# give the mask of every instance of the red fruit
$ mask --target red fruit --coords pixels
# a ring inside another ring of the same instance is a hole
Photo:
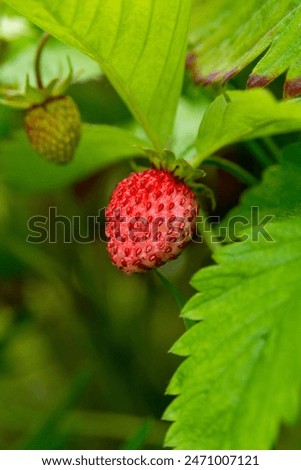
[[[198,205],[194,191],[169,171],[155,169],[151,169],[132,174],[127,178],[121,181],[114,190],[106,210],[106,234],[109,240],[107,246],[112,262],[116,266],[127,274],[149,270],[177,257],[190,240],[195,227],[195,223],[198,210]]]

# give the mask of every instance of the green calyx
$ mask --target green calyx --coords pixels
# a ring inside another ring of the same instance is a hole
[[[213,210],[216,204],[213,192],[207,185],[201,183],[201,179],[205,177],[206,173],[202,170],[193,168],[184,158],[177,158],[173,152],[165,148],[161,154],[152,149],[148,148],[143,148],[144,153],[148,156],[153,166],[157,169],[163,169],[171,172],[178,178],[182,180],[198,194],[206,197],[210,199]]]
[[[32,86],[29,80],[29,76],[26,77],[25,85],[23,90],[8,88],[0,88],[0,104],[14,108],[26,110],[36,105],[42,104],[50,98],[64,95],[71,83],[73,78],[73,69],[70,61],[68,58],[69,68],[69,72],[67,76],[62,79],[55,78],[46,85],[41,88]]]
[[[73,71],[70,59],[68,57],[69,72],[67,76],[62,78],[56,78],[52,80],[46,85],[43,84],[41,70],[41,57],[46,44],[51,37],[48,33],[44,33],[41,37],[37,46],[35,58],[35,70],[37,85],[35,87],[30,84],[29,77],[27,74],[24,89],[21,90],[7,87],[0,88],[0,104],[2,104],[13,108],[26,110],[38,105],[40,105],[46,102],[51,98],[63,96],[73,80]]]

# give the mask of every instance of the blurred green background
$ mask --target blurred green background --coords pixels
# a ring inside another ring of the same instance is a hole
[[[7,157],[5,143],[13,137],[14,132],[23,128],[22,113],[0,106],[0,113],[0,201],[0,449],[115,449],[160,448],[168,425],[159,419],[171,399],[163,393],[180,360],[167,352],[184,330],[175,298],[154,273],[126,277],[111,266],[103,241],[94,242],[95,226],[87,226],[87,216],[96,216],[101,208],[105,206],[116,183],[131,172],[129,163],[118,163],[64,189],[43,193],[24,192],[6,184],[1,165]],[[77,77],[70,90],[80,109],[83,120],[88,123],[117,125],[129,129],[136,127],[128,111],[95,63],[78,52],[52,39],[46,48],[43,61],[43,73],[46,80],[67,70],[66,55],[71,58]],[[32,75],[35,46],[42,32],[0,3],[0,86],[22,84],[26,73]],[[58,243],[36,245],[25,243],[28,235],[27,221],[34,215],[47,215],[50,206],[56,206],[59,214],[69,216],[80,215],[82,223],[82,232],[90,234],[91,244],[63,244],[63,229],[58,231]],[[192,243],[180,257],[160,270],[177,288],[186,300],[193,294],[187,281],[198,268],[210,262],[209,250],[202,245]],[[236,203],[243,186],[231,177],[208,168],[207,182],[214,190],[217,186],[217,214],[222,215]],[[184,147],[190,126],[196,127],[200,120],[194,122],[195,104],[189,104],[190,97],[204,106],[208,99],[207,94],[193,88],[187,79],[184,86],[183,112],[187,118],[177,124],[180,143]],[[278,445],[282,448],[297,448],[301,439],[301,427],[283,431]],[[222,191],[227,183],[227,195]]]

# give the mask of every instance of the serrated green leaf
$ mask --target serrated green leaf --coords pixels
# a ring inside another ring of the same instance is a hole
[[[43,160],[32,148],[24,132],[19,132],[15,135],[13,140],[2,141],[0,148],[0,177],[13,189],[29,192],[46,191],[56,190],[69,185],[86,177],[96,171],[106,167],[122,159],[133,157],[140,153],[137,146],[145,146],[146,143],[129,132],[124,130],[104,125],[84,125],[80,144],[73,161],[66,166],[60,167],[51,164]]]
[[[266,50],[265,54],[253,70],[248,81],[248,87],[265,86],[288,69],[288,81],[294,79],[293,87],[285,87],[285,96],[295,96],[301,93],[300,75],[300,67],[296,68],[296,62],[300,62],[301,52],[300,21],[301,17],[301,6],[299,0],[250,0],[246,3],[239,0],[203,0],[195,2],[195,8],[193,13],[191,39],[193,46],[188,59],[188,65],[192,70],[194,80],[198,83],[208,84],[220,81],[224,82],[236,74]]]
[[[240,204],[229,212],[221,225],[230,227],[229,221],[237,216],[245,218],[244,228],[251,225],[256,228],[266,215],[272,215],[277,220],[287,220],[290,224],[290,220],[301,213],[301,144],[296,144],[286,147],[283,152],[281,165],[275,165],[267,168],[263,174],[263,178],[261,183],[245,191],[241,197]],[[259,212],[251,210],[258,207]]]
[[[168,393],[178,396],[166,411],[165,419],[174,421],[167,435],[165,444],[179,449],[268,449],[274,444],[281,422],[290,423],[297,417],[301,379],[301,296],[300,292],[301,274],[301,218],[295,218],[289,222],[285,221],[273,224],[270,229],[274,242],[267,241],[236,243],[220,249],[215,256],[217,265],[201,270],[194,276],[192,284],[199,292],[187,304],[182,313],[189,320],[202,320],[185,333],[172,349],[174,353],[189,357],[183,362],[170,383]]]
[[[301,129],[301,103],[296,101],[284,102],[278,102],[268,90],[257,89],[245,91],[234,91],[227,93],[228,99],[227,101],[223,95],[218,96],[215,100],[208,108],[201,123],[197,140],[197,144],[198,154],[194,161],[200,163],[207,157],[221,148],[232,143],[244,141],[270,135],[296,131]]]
[[[182,82],[188,25],[190,16],[190,0],[153,0],[146,2],[139,0],[92,0],[85,2],[78,0],[65,0],[65,2],[50,0],[8,0],[7,3],[36,24],[62,41],[79,49],[96,60],[135,116],[144,128],[156,147],[161,149],[168,140],[172,126]]]
[[[245,217],[250,221],[248,230],[243,233],[256,236],[242,243],[235,243],[219,249],[214,256],[217,265],[202,269],[193,277],[192,285],[199,292],[189,300],[183,310],[184,318],[200,322],[184,335],[173,347],[173,353],[188,357],[175,374],[168,389],[169,393],[179,395],[167,410],[165,418],[175,422],[171,427],[166,439],[166,445],[178,448],[213,449],[266,449],[273,445],[281,423],[288,423],[296,418],[299,402],[299,390],[301,382],[301,349],[299,339],[301,332],[300,312],[301,308],[300,282],[301,278],[301,164],[299,143],[284,149],[281,163],[265,170],[262,183],[246,192],[239,206],[230,212],[223,226],[234,216]],[[251,218],[251,206],[258,206],[260,221],[268,214],[275,216],[274,221],[265,228],[274,241],[269,241],[256,234],[258,223]]]
[[[278,33],[274,41],[271,45],[269,49],[253,70],[252,74],[249,79],[249,84],[252,85],[252,79],[256,87],[256,76],[260,81],[264,77],[267,83],[271,81],[289,68],[290,66],[295,64],[296,60],[300,60],[301,56],[300,24],[301,20],[301,5],[292,9],[282,21],[283,25],[279,29]]]

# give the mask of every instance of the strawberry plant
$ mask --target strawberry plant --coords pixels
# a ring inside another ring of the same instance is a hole
[[[301,337],[300,255],[301,249],[301,75],[300,2],[296,0],[177,0],[120,0],[79,2],[75,0],[7,0],[0,2],[0,356],[1,447],[35,449],[77,448],[267,449],[300,449]]]

